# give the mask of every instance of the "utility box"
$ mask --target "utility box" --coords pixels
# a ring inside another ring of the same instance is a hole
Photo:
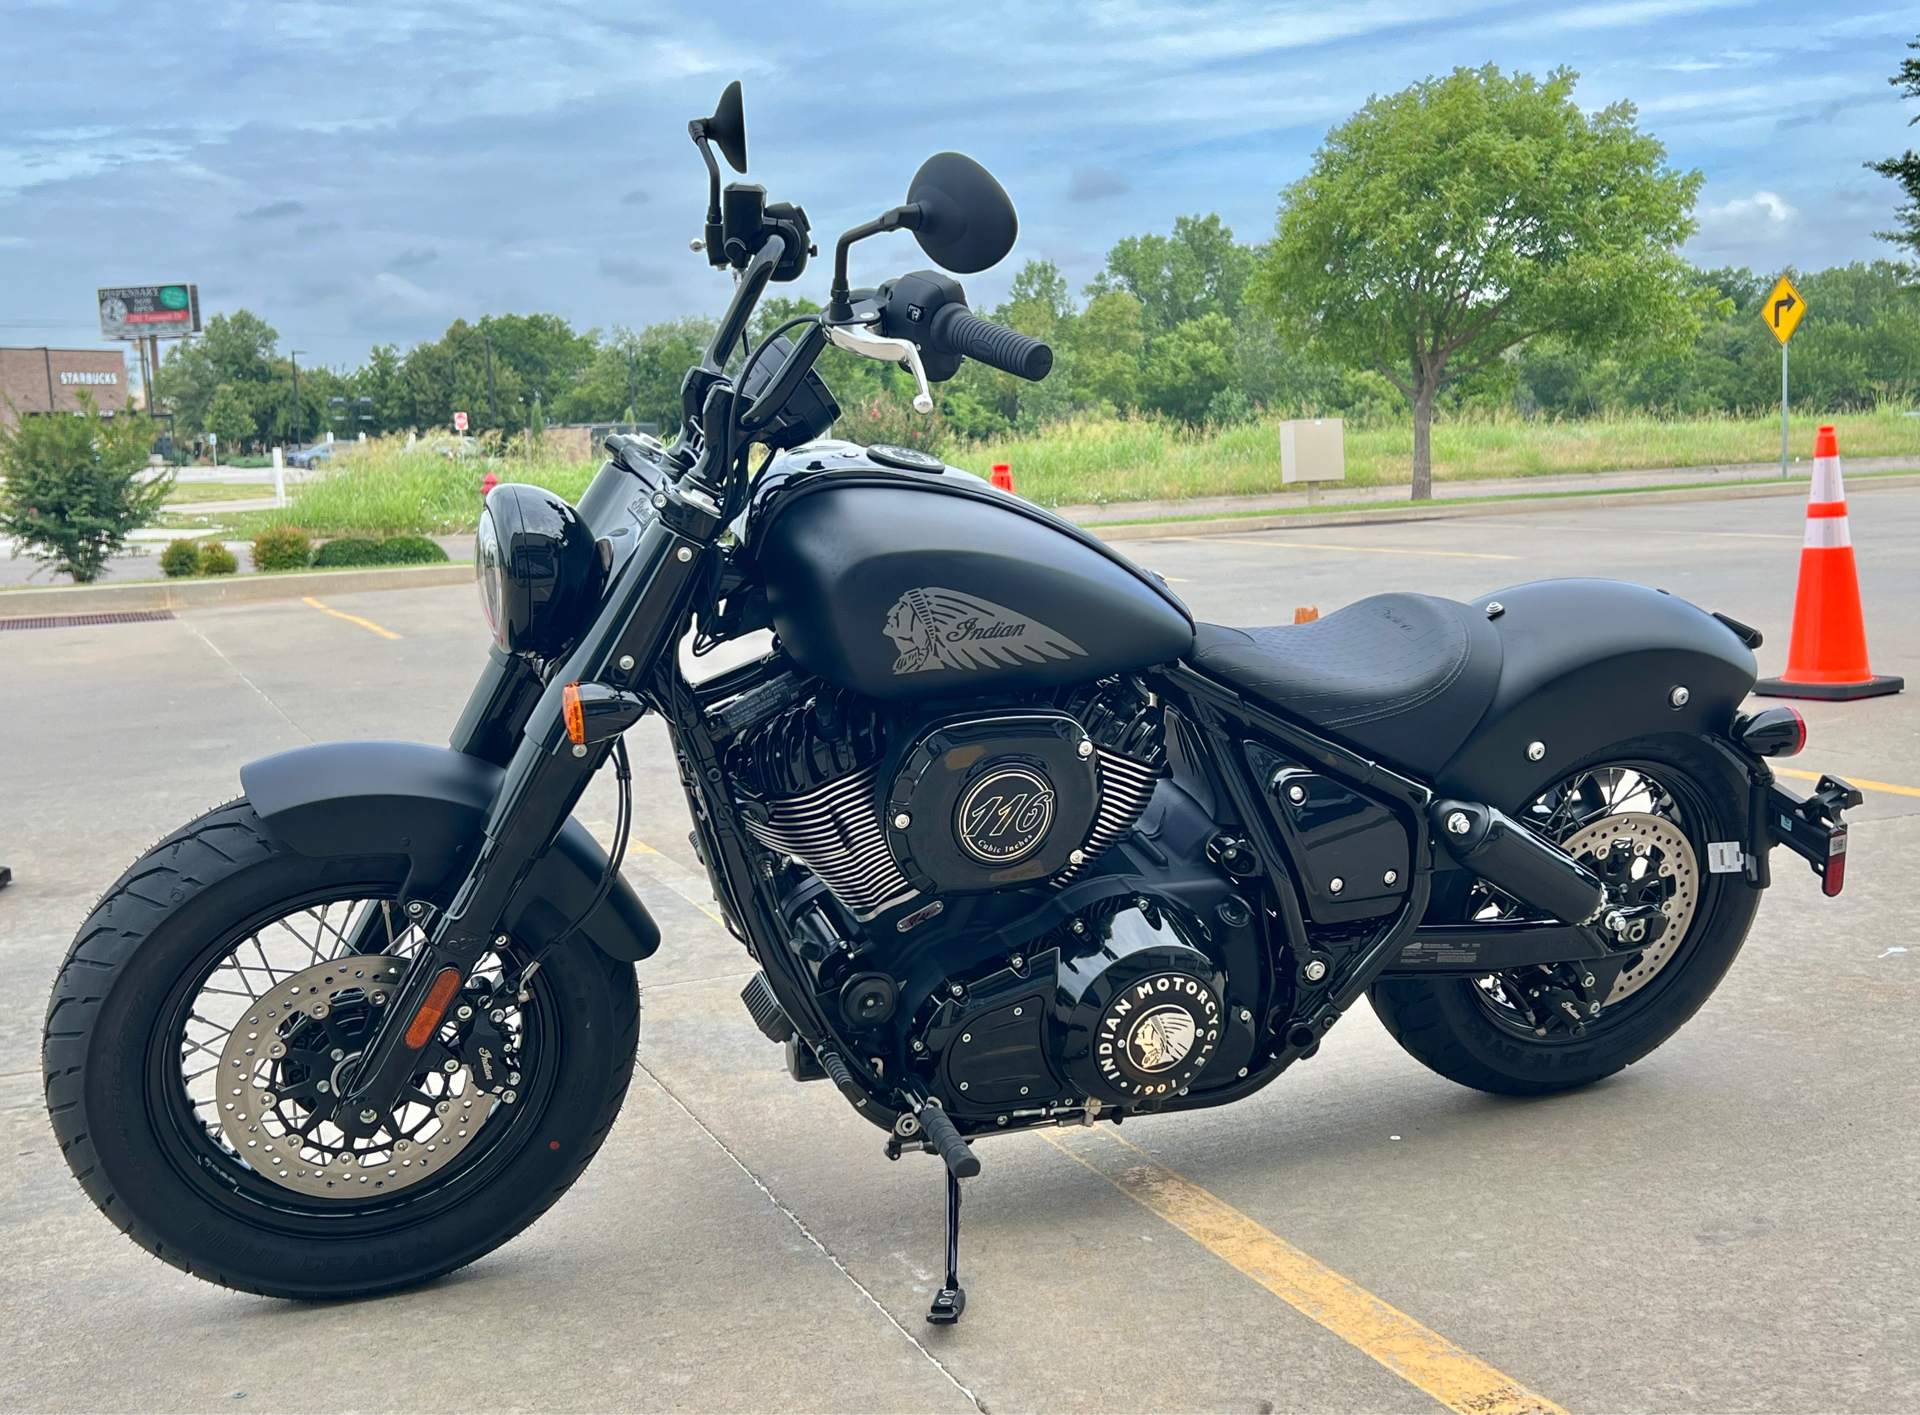
[[[1285,420],[1279,424],[1283,484],[1306,483],[1309,503],[1317,502],[1320,483],[1344,480],[1344,423],[1340,418]]]

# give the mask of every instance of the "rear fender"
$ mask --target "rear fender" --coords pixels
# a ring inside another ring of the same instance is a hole
[[[1723,744],[1739,705],[1754,685],[1758,669],[1753,654],[1734,632],[1702,609],[1663,591],[1607,580],[1563,579],[1514,587],[1474,601],[1502,636],[1503,656],[1499,688],[1480,722],[1438,775],[1440,794],[1485,802],[1516,814],[1579,761],[1614,743],[1660,734],[1681,734]],[[1713,755],[1730,770],[1738,760],[1724,747]]]
[[[290,849],[308,856],[399,855],[410,861],[402,897],[432,900],[456,887],[480,840],[503,773],[499,767],[449,749],[409,742],[366,741],[323,744],[281,753],[248,764],[241,771],[243,789],[263,823]],[[607,855],[579,821],[569,818],[516,896],[503,923],[508,930],[551,939],[586,908],[606,871]],[[606,898],[579,930],[610,958],[623,962],[643,960],[656,950],[661,935],[645,906],[623,878],[616,878]]]

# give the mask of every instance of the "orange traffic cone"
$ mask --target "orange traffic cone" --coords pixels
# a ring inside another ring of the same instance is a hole
[[[1834,427],[1821,426],[1818,433],[1787,670],[1781,677],[1759,681],[1754,690],[1758,695],[1830,700],[1848,700],[1900,692],[1905,684],[1900,676],[1874,676],[1869,666],[1857,577]]]
[[[994,464],[991,469],[991,483],[994,487],[1011,493],[1015,490],[1010,464]]]

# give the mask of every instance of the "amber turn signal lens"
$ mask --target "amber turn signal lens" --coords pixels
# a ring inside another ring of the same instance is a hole
[[[578,746],[586,745],[585,719],[580,696],[580,685],[576,682],[567,685],[563,690],[563,711],[566,730],[571,742]]]
[[[409,1050],[418,1051],[424,1048],[437,1031],[451,1002],[461,986],[462,975],[459,969],[448,968],[441,971],[432,984],[425,1000],[409,1026],[404,1040]]]

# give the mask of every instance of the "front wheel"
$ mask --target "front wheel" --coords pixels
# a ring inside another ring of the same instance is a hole
[[[1740,875],[1707,871],[1708,843],[1741,839],[1742,804],[1700,747],[1683,739],[1653,738],[1619,745],[1589,759],[1536,798],[1520,819],[1603,876],[1621,903],[1658,906],[1663,924],[1657,935],[1602,977],[1576,964],[1529,968],[1472,978],[1442,977],[1383,979],[1369,991],[1376,1014],[1403,1048],[1437,1073],[1469,1087],[1504,1094],[1543,1094],[1583,1086],[1618,1071],[1662,1045],[1705,1002],[1733,962],[1751,924],[1760,896]],[[1446,894],[1437,893],[1429,917],[1462,921],[1520,916],[1520,906],[1484,882],[1457,871]],[[1569,1010],[1585,1019],[1571,1024]]]
[[[594,1155],[619,1111],[632,1072],[639,1014],[634,972],[581,941],[535,960],[541,939],[516,939],[483,959],[403,1093],[370,1138],[352,1138],[333,1123],[333,1104],[421,937],[396,902],[406,862],[389,857],[312,859],[286,850],[242,800],[208,813],[151,849],[100,901],[76,938],[50,999],[43,1050],[48,1108],[65,1158],[95,1204],[143,1248],[199,1277],[244,1291],[305,1300],[368,1295],[420,1283],[465,1265],[513,1237],[557,1201]]]

